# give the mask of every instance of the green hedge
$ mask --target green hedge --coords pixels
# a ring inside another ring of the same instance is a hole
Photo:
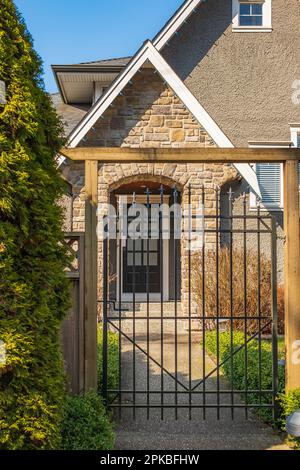
[[[0,449],[54,449],[60,446],[60,426],[65,397],[65,379],[60,344],[61,323],[69,305],[69,284],[64,272],[68,260],[62,232],[63,213],[57,201],[63,193],[64,186],[54,158],[63,144],[62,126],[54,110],[49,96],[43,88],[41,60],[34,51],[32,40],[12,0],[1,0],[0,31],[0,79],[6,84],[6,103],[0,103],[0,340],[6,344],[6,360],[0,367]]]
[[[112,424],[104,406],[101,398],[97,393],[92,392],[84,397],[69,397],[66,404],[65,417],[62,424],[62,450],[112,450],[114,447],[115,437]]]
[[[283,393],[279,395],[279,401],[282,412],[281,417],[281,422],[280,422],[282,430],[286,430],[286,418],[292,413],[296,410],[300,410],[300,389],[288,393],[287,394]],[[289,443],[295,447],[293,448],[300,450],[300,438],[295,438],[289,437]]]
[[[115,435],[113,429],[112,415],[106,409],[103,403],[101,396],[103,357],[103,340],[102,329],[99,327],[98,338],[98,393],[92,392],[86,396],[82,397],[69,397],[66,404],[64,420],[62,426],[62,448],[65,450],[110,450],[114,448]],[[108,332],[108,387],[115,390],[118,386],[119,362],[119,354],[118,335],[112,332]]]
[[[108,389],[112,390],[119,388],[119,335],[113,332],[109,331],[107,336],[108,342],[108,363],[107,368],[108,378]],[[101,394],[102,388],[102,383],[103,361],[103,337],[102,330],[103,329],[99,328],[98,339],[98,389]]]
[[[236,390],[244,390],[246,383],[245,356],[245,347],[234,354],[231,362],[231,336],[230,332],[223,332],[219,334],[219,346],[220,362],[226,361],[221,369],[225,376],[233,385]],[[258,390],[260,386],[259,371],[259,363],[260,359],[259,352],[259,342],[254,339],[248,343],[247,352],[247,388],[250,390]],[[262,341],[261,348],[261,390],[272,390],[273,386],[272,379],[272,345],[270,341]],[[206,332],[206,350],[216,358],[217,352],[217,337],[216,332]],[[235,332],[233,336],[233,351],[236,351],[245,344],[245,338],[243,333],[239,332]],[[280,366],[278,370],[279,386],[279,392],[284,391],[284,368]],[[260,403],[260,395],[253,393],[248,393],[248,401],[251,405]],[[271,411],[267,409],[262,409],[260,413],[266,420],[271,420],[272,416]],[[271,398],[270,394],[261,396],[262,405],[270,403]]]

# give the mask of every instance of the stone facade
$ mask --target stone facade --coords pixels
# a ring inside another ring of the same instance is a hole
[[[126,87],[122,95],[118,97],[81,143],[80,146],[97,146],[143,148],[209,147],[215,145],[212,139],[193,117],[187,109],[152,69],[143,69],[142,73],[136,75],[131,84]],[[206,195],[205,212],[212,215],[216,213],[217,202],[215,187],[220,187],[238,178],[237,172],[231,165],[219,164],[162,164],[158,163],[126,164],[116,162],[115,164],[100,164],[98,175],[98,201],[100,209],[99,214],[105,214],[111,193],[124,184],[151,181],[171,187],[176,185],[181,193],[182,206],[187,205],[190,191],[192,204],[198,205],[204,187]],[[65,177],[73,184],[74,196],[73,201],[73,231],[84,231],[84,165],[80,163],[73,163],[66,166],[64,170]],[[187,241],[181,240],[181,299],[183,307],[187,303],[188,287],[187,265],[188,261]],[[99,295],[101,295],[102,285],[101,273],[103,272],[102,243],[99,242],[98,256],[99,260]],[[215,234],[206,237],[206,249],[212,249],[215,245]],[[207,221],[207,227],[215,228],[215,220]]]
[[[128,84],[112,105],[90,131],[80,145],[84,146],[146,148],[207,147],[215,146],[214,142],[207,133],[198,123],[188,110],[174,94],[172,90],[164,84],[161,78],[153,69],[145,68],[133,78],[132,82]]]

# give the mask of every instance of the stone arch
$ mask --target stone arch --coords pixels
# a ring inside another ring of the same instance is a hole
[[[114,191],[127,184],[133,183],[146,182],[153,182],[167,186],[170,188],[176,187],[180,192],[183,190],[184,185],[178,179],[163,175],[163,174],[159,175],[155,174],[143,173],[135,174],[128,176],[126,176],[112,183],[108,188],[110,193]]]

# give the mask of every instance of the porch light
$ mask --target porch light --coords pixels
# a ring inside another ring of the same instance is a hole
[[[286,426],[286,430],[288,434],[294,437],[300,437],[300,409],[291,414],[287,419]]]

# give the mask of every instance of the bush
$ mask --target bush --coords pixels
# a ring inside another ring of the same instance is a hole
[[[62,425],[62,450],[113,450],[115,438],[111,422],[107,414],[101,398],[94,392],[92,392],[83,397],[74,396],[67,399],[65,415]]]
[[[278,399],[282,413],[280,422],[282,430],[286,431],[286,420],[289,415],[295,411],[300,409],[300,389],[287,393],[280,394]],[[289,439],[290,443],[297,449],[300,450],[300,438],[294,438],[290,436]]]
[[[108,390],[115,390],[119,388],[119,335],[113,332],[108,331],[108,359],[107,370]],[[102,329],[99,328],[98,339],[98,389],[100,393],[102,390],[102,383],[103,361],[103,338]]]
[[[219,334],[219,346],[220,362],[226,361],[221,368],[225,376],[233,385],[235,390],[245,390],[246,380],[245,353],[245,347],[232,356],[231,351],[231,334],[227,332],[223,332]],[[247,350],[247,388],[250,390],[259,390],[260,386],[259,369],[259,363],[260,359],[259,350],[259,342],[255,339],[248,343]],[[272,344],[268,341],[262,341],[261,348],[261,390],[272,390],[273,386],[272,379]],[[216,358],[217,350],[217,341],[216,332],[206,332],[206,350]],[[248,393],[247,399],[249,404],[259,404],[261,399],[261,404],[270,404],[272,399],[271,394],[262,394],[260,399],[260,394]],[[234,332],[233,337],[233,351],[236,351],[245,344],[244,334],[240,332]],[[284,370],[281,366],[278,370],[279,384],[279,392],[283,392],[285,383]],[[262,408],[259,413],[269,422],[272,418],[270,410]],[[231,365],[232,367],[232,375],[231,372]]]
[[[0,31],[0,78],[6,85],[6,104],[0,103],[0,319],[0,340],[6,344],[7,354],[5,363],[1,365],[0,402],[0,449],[54,449],[60,445],[60,425],[65,396],[65,381],[59,336],[62,321],[69,304],[69,285],[64,272],[67,261],[66,249],[63,244],[62,222],[63,214],[57,203],[64,190],[63,182],[56,167],[55,157],[63,143],[62,127],[52,106],[50,98],[43,88],[41,61],[33,49],[32,40],[23,21],[11,0],[1,0]]]
[[[205,316],[216,317],[217,305],[217,287],[219,296],[219,312],[222,317],[239,316],[244,316],[245,307],[244,302],[244,252],[240,249],[233,249],[232,260],[233,283],[232,310],[231,309],[230,275],[230,250],[226,247],[219,249],[219,260],[218,264],[219,282],[217,286],[216,265],[216,251],[207,252],[205,256]],[[257,257],[257,253],[253,250],[249,249],[247,252],[246,264],[247,280],[247,297],[246,308],[248,317],[258,317],[259,306],[258,303],[258,289],[259,281]],[[261,253],[260,268],[260,316],[271,317],[271,268],[270,261]],[[193,285],[197,286],[194,292],[195,296],[195,300],[198,306],[198,311],[202,313],[202,255],[199,252],[192,257],[192,275],[194,279]],[[279,287],[278,296],[279,332],[283,333],[284,304],[283,297],[283,289]],[[247,322],[249,333],[257,331],[258,327],[258,320]],[[234,325],[235,329],[240,330],[244,330],[244,321],[235,320]],[[207,326],[214,328],[216,323],[213,321],[207,321]],[[264,333],[270,332],[269,326],[264,329]]]

